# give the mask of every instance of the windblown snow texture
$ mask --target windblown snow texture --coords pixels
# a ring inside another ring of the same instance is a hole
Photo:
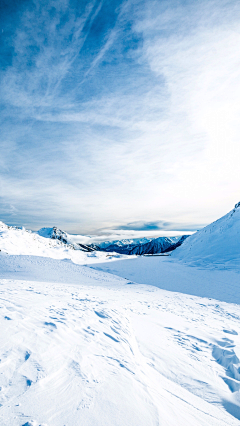
[[[68,272],[68,280],[63,283],[25,281],[15,272],[15,279],[0,279],[1,298],[0,307],[0,354],[1,364],[0,424],[4,426],[97,426],[166,426],[238,426],[240,418],[239,386],[240,382],[238,373],[240,353],[239,336],[239,306],[202,298],[168,292],[149,286],[134,285],[125,280],[85,268],[78,275],[79,284],[71,285],[71,263]]]

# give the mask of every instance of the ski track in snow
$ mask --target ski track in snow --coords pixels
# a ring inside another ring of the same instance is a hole
[[[111,282],[105,286],[106,275],[89,269],[88,276],[82,276],[83,285],[2,279],[0,287],[1,358],[0,367],[0,424],[4,426],[75,426],[80,425],[117,426],[176,425],[180,426],[239,425],[240,415],[240,367],[239,306],[177,293],[173,293],[149,286],[132,284],[128,281],[109,275]]]

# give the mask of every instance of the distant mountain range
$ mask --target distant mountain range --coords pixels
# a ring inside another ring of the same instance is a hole
[[[164,237],[152,238],[132,239],[127,239],[103,242],[98,245],[94,244],[86,245],[78,243],[72,241],[71,235],[67,234],[66,232],[61,230],[56,227],[52,228],[43,228],[38,231],[38,235],[46,238],[57,239],[65,244],[69,244],[76,250],[81,250],[87,252],[95,251],[114,252],[122,254],[131,255],[136,255],[153,254],[169,252],[180,246],[184,240],[189,236],[187,235],[180,237],[174,237],[170,238]]]
[[[182,243],[186,236],[181,237],[173,237],[169,238],[163,237],[157,238],[121,239],[113,241],[105,241],[98,244],[84,244],[77,241],[87,241],[82,235],[72,235],[56,227],[46,228],[42,228],[36,232],[28,230],[22,227],[9,226],[0,221],[0,252],[12,254],[21,254],[45,255],[53,250],[54,256],[61,257],[64,251],[67,255],[75,256],[79,251],[93,257],[95,256],[99,257],[105,253],[111,253],[115,256],[152,254],[163,253],[167,251],[172,251]],[[87,239],[94,241],[93,237]]]
[[[177,247],[184,241],[187,236],[179,237],[180,238],[172,237],[174,238],[161,237],[150,239],[146,242],[140,241],[142,242],[133,242],[130,244],[121,244],[121,240],[108,245],[100,249],[109,252],[116,252],[121,254],[134,255],[155,254],[173,250]],[[179,245],[180,239],[181,241]]]

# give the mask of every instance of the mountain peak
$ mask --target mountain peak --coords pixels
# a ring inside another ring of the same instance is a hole
[[[235,209],[239,207],[240,207],[240,201],[236,204],[235,205]]]
[[[66,232],[64,231],[63,231],[55,226],[51,228],[42,228],[37,232],[39,236],[45,237],[46,238],[57,239],[65,243],[69,242],[68,241],[68,237]]]

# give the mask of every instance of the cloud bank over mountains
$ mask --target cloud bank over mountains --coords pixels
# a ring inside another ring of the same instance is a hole
[[[238,162],[240,151],[238,136],[240,131],[239,116],[240,79],[239,75],[240,17],[240,4],[236,1],[163,1],[159,2],[125,1],[25,1],[20,4],[11,0],[1,4],[1,64],[0,75],[1,121],[0,198],[1,220],[11,224],[23,224],[34,229],[44,226],[56,225],[70,232],[93,232],[100,228],[144,230],[162,229],[175,230],[176,222],[180,229],[196,230],[220,216],[229,209],[238,197],[240,173]]]

